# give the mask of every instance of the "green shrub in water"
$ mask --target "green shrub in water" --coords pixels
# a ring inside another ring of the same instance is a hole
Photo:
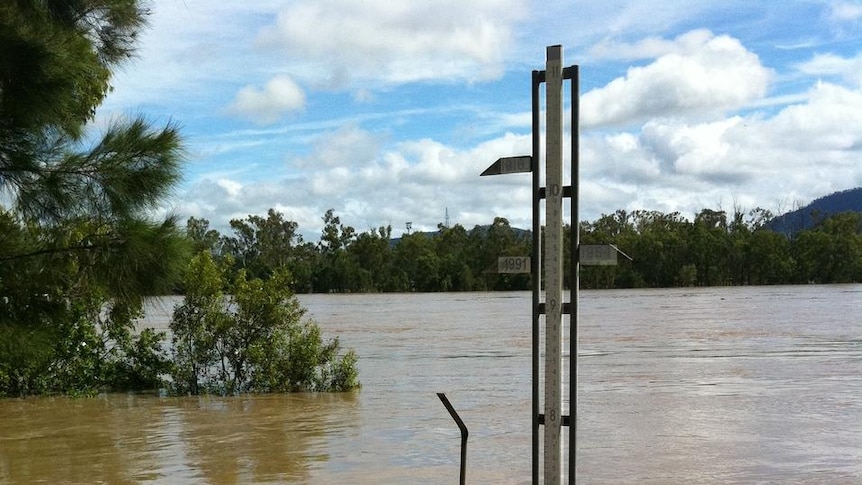
[[[177,394],[319,391],[345,391],[359,386],[356,365],[357,355],[351,350],[341,355],[339,339],[323,340],[319,326],[314,322],[303,318],[305,312],[290,289],[290,274],[285,270],[276,270],[268,280],[250,279],[242,269],[231,276],[229,260],[217,264],[206,250],[194,257],[190,263],[185,281],[186,294],[184,302],[175,308],[170,326],[173,334],[173,348],[172,391]]]

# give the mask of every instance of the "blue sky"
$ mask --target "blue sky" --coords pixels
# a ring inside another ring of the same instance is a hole
[[[831,192],[862,186],[862,0],[591,1],[463,0],[258,0],[251,2],[211,2],[203,0],[160,0],[151,4],[150,26],[142,36],[137,59],[123,66],[113,79],[114,89],[98,112],[96,128],[118,117],[142,114],[157,123],[178,123],[188,144],[184,180],[163,210],[203,218],[224,232],[229,220],[276,209],[298,224],[306,240],[317,241],[328,208],[359,232],[389,224],[398,236],[410,220],[414,230],[433,230],[449,214],[450,222],[470,228],[505,216],[514,226],[530,228],[530,181],[527,174],[479,178],[478,174],[498,157],[530,154],[530,71],[544,68],[546,45],[563,45],[565,65],[581,66],[581,122],[580,219],[592,220],[618,209],[676,211],[689,218],[701,209],[765,208],[779,214]]]

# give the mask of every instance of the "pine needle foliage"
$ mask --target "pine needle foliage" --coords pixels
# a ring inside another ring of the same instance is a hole
[[[175,217],[155,218],[153,214],[180,179],[183,150],[178,128],[171,123],[159,128],[140,117],[114,121],[99,135],[87,126],[110,89],[112,71],[133,56],[136,39],[145,22],[147,11],[140,0],[13,0],[0,2],[0,395],[61,392],[76,393],[131,386],[156,386],[165,360],[156,333],[147,330],[133,336],[134,318],[139,315],[143,296],[168,293],[179,279],[189,251]]]

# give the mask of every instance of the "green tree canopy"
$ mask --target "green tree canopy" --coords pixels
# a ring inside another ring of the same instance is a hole
[[[159,239],[180,237],[173,216],[158,222],[148,217],[179,180],[183,151],[178,130],[173,124],[159,129],[140,118],[112,123],[100,137],[83,137],[99,103],[110,90],[110,71],[132,55],[135,40],[144,23],[146,11],[134,0],[75,0],[46,2],[21,0],[0,5],[0,190],[5,196],[2,210],[7,213],[7,230],[20,233],[17,245],[0,248],[0,264],[52,254],[74,259],[79,270],[86,268],[93,280],[101,277],[110,294],[132,298],[146,292],[164,290],[180,275],[176,257],[155,256],[145,246]],[[172,243],[160,249],[169,256],[177,256],[178,244]],[[116,278],[119,273],[132,278]]]
[[[141,375],[118,378],[117,369],[155,376],[156,369],[144,370],[133,361],[157,363],[157,339],[151,332],[133,337],[130,332],[144,295],[165,293],[177,282],[187,256],[186,245],[174,216],[158,220],[151,215],[179,179],[183,151],[178,129],[172,124],[159,128],[141,118],[113,122],[99,135],[88,128],[97,107],[110,91],[111,72],[130,57],[147,13],[138,0],[17,0],[0,3],[0,235],[0,323],[0,393],[67,392],[141,381]],[[138,350],[150,353],[135,357]]]

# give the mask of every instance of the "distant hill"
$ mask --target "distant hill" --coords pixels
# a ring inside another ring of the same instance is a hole
[[[862,187],[837,192],[817,199],[806,206],[774,218],[766,227],[791,237],[797,233],[811,228],[828,216],[844,212],[862,212]]]

